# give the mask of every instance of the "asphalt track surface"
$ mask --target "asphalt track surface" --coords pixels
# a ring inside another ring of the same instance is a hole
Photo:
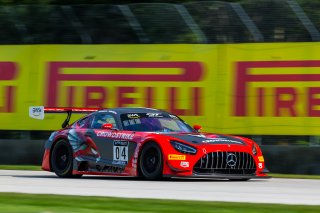
[[[79,179],[64,179],[56,177],[54,173],[39,171],[0,170],[0,192],[12,192],[42,194],[58,194],[71,195],[121,197],[132,198],[144,198],[167,199],[190,200],[239,202],[266,203],[297,204],[308,205],[320,205],[320,180],[290,179],[280,179],[276,178],[270,179],[260,179],[243,182],[238,182],[223,180],[193,179],[175,179],[159,181],[147,181],[134,178],[122,177],[88,176],[84,176]]]

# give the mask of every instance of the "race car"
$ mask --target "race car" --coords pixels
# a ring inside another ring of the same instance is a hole
[[[58,176],[64,178],[86,175],[134,176],[152,180],[159,179],[163,177],[186,177],[219,178],[233,180],[248,180],[252,178],[268,178],[267,171],[261,150],[255,142],[247,138],[227,135],[206,133],[200,132],[201,126],[196,125],[192,127],[176,115],[160,110],[148,108],[123,108],[101,109],[71,108],[50,108],[42,107],[30,107],[29,115],[34,118],[44,119],[44,113],[66,113],[67,117],[62,125],[62,129],[53,132],[45,144],[45,150],[42,165],[43,170],[54,172]],[[72,113],[86,113],[88,114],[73,123],[69,124]]]

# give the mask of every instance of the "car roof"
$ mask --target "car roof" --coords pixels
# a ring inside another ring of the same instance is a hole
[[[137,107],[120,107],[118,108],[111,108],[100,110],[98,111],[100,112],[104,112],[113,111],[119,114],[128,113],[169,113],[161,110],[151,108]]]

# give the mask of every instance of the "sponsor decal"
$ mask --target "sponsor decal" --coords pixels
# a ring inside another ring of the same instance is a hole
[[[181,167],[185,168],[189,168],[189,162],[183,161],[181,161],[180,164]]]
[[[127,114],[128,118],[132,119],[141,117],[137,114]]]
[[[207,151],[204,147],[202,150],[204,154],[207,154]]]
[[[126,161],[121,161],[113,160],[112,163],[114,165],[126,165]]]
[[[258,163],[258,168],[261,169],[263,168],[263,163]]]
[[[114,146],[128,146],[128,143],[130,142],[126,141],[114,141]]]
[[[243,144],[242,142],[238,141],[231,140],[227,139],[219,138],[214,138],[212,139],[208,139],[201,142],[204,143],[222,143],[220,142],[232,143]]]
[[[173,119],[178,119],[178,117],[174,115],[170,114],[168,115]]]
[[[262,156],[258,156],[258,160],[261,162],[264,162],[264,157]]]
[[[31,106],[33,107],[29,107],[29,115],[31,118],[38,119],[44,119],[44,107],[42,106]]]
[[[151,117],[153,117],[160,118],[164,116],[159,113],[147,113],[146,116]]]
[[[168,160],[186,160],[186,155],[173,154],[169,154],[168,156]]]
[[[134,133],[124,133],[114,132],[106,131],[108,132],[104,131],[98,131],[97,133],[96,131],[96,135],[99,137],[102,137],[118,139],[125,139],[132,140],[134,136]]]

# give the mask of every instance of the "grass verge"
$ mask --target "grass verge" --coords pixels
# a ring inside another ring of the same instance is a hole
[[[175,213],[179,212],[190,213],[216,212],[223,213],[251,213],[255,212],[264,213],[274,212],[285,213],[296,213],[319,212],[320,206],[287,205],[273,204],[254,204],[242,203],[220,202],[190,201],[165,200],[149,199],[130,199],[122,198],[100,197],[64,196],[66,195],[40,195],[28,194],[6,193],[0,193],[0,212],[15,213],[22,212],[26,213],[37,212],[57,213],[61,212],[65,213],[72,212],[86,212],[95,213],[110,212],[119,213],[140,212],[159,213],[157,212]]]
[[[291,178],[295,179],[293,178],[300,179],[320,179],[320,175],[311,175],[295,174],[280,174],[270,173],[269,175],[273,177],[274,178]]]
[[[41,166],[33,165],[0,165],[0,169],[5,170],[26,170],[37,171],[41,171]]]

